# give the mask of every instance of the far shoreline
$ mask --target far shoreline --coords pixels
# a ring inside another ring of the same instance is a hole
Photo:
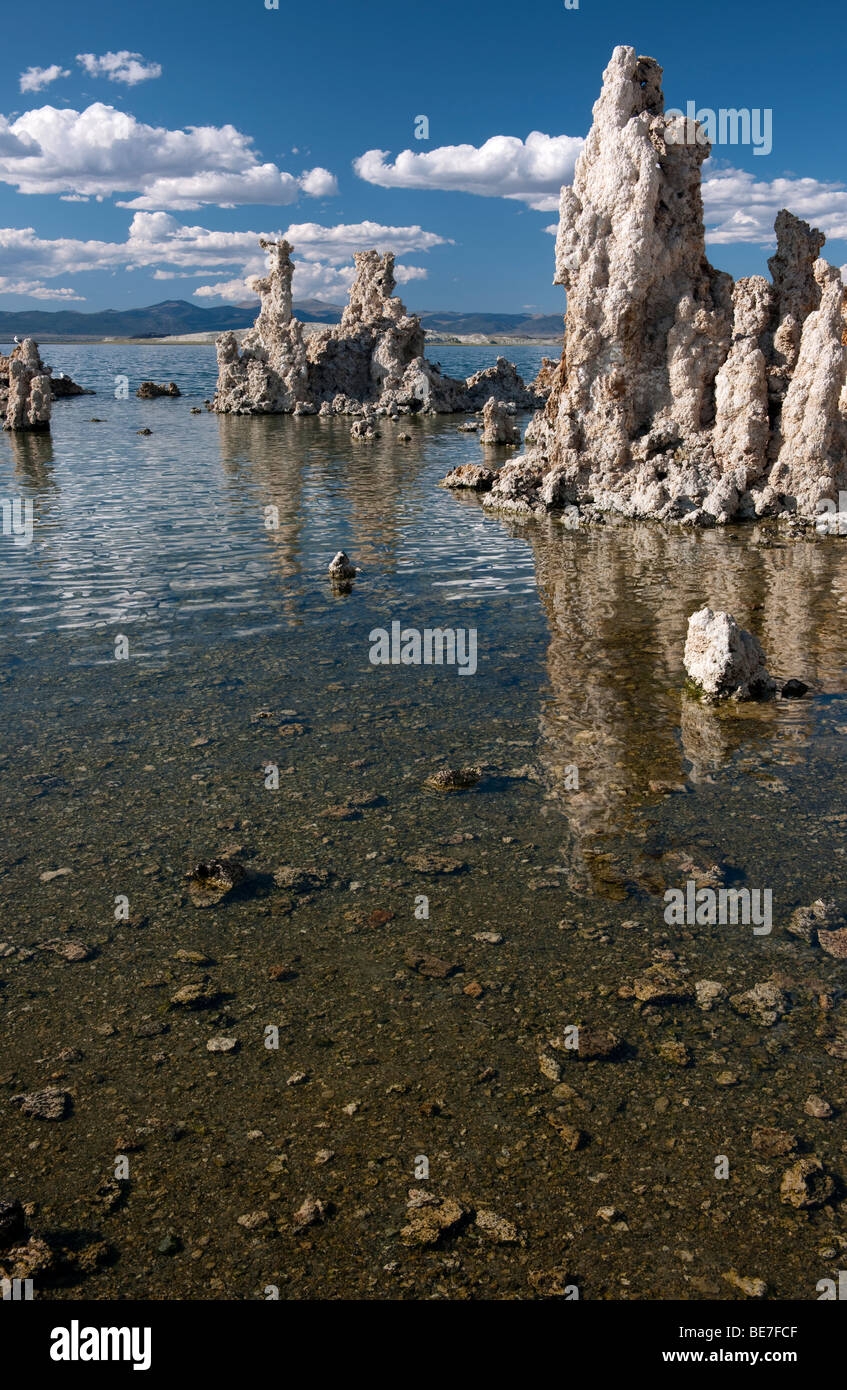
[[[43,335],[32,335],[41,346],[103,346],[107,345],[170,346],[214,346],[219,333],[209,333],[205,333],[159,337],[94,337]],[[473,334],[469,335],[427,335],[426,340],[427,347],[464,346],[494,346],[549,347],[561,351],[564,339],[536,338],[521,336]],[[304,324],[305,328],[322,329],[330,325],[322,324]],[[236,330],[236,336],[240,338],[249,330]]]

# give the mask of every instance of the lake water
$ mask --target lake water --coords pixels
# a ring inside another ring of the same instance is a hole
[[[816,1154],[838,1183],[847,1178],[845,965],[785,932],[792,910],[821,897],[844,898],[843,746],[847,725],[847,551],[837,539],[787,539],[767,527],[691,533],[645,524],[566,529],[555,519],[517,525],[437,486],[449,469],[483,456],[476,435],[457,432],[462,416],[383,423],[376,444],[352,444],[344,419],[232,418],[190,413],[214,392],[214,348],[110,345],[46,346],[46,360],[98,394],[56,404],[51,437],[0,437],[0,497],[32,500],[33,544],[0,536],[3,920],[0,929],[0,1145],[5,1195],[37,1204],[34,1229],[97,1232],[111,1252],[94,1270],[45,1274],[44,1297],[261,1298],[270,1284],[284,1297],[524,1298],[567,1281],[586,1299],[740,1297],[728,1274],[764,1279],[770,1297],[816,1299],[815,1283],[844,1265],[847,1231],[838,1201],[803,1209],[780,1199],[781,1177],[799,1155]],[[808,698],[710,711],[683,691],[682,652],[689,613],[708,601],[759,634],[775,674],[808,682]],[[771,891],[773,928],[665,922],[664,892],[692,879]],[[478,667],[371,664],[372,630],[474,629]],[[410,1188],[457,1200],[465,1214],[437,1245],[419,1248],[405,1231]],[[196,909],[184,876],[195,862],[228,853],[247,868],[247,881],[217,907]],[[705,1012],[688,995],[700,979],[722,983],[733,998],[767,980],[783,992],[775,1024],[723,1002]],[[612,1030],[622,1043],[616,1060],[588,1060],[548,1045],[568,1028]],[[74,1112],[57,1124],[30,1118],[9,1101],[50,1084],[69,1091]],[[453,376],[491,365],[498,349],[444,346],[430,351]],[[484,771],[474,789],[445,796],[425,785],[432,771],[466,764]],[[631,986],[656,964],[679,978],[670,998],[638,999]],[[351,593],[333,592],[326,567],[339,548],[360,568]],[[273,883],[282,866],[327,874],[326,885],[296,893]],[[177,380],[183,397],[144,403],[131,394],[142,379]],[[774,1159],[752,1133],[766,1125],[794,1136],[797,1151]],[[529,380],[552,348],[500,349]],[[324,1203],[323,1220],[301,1228],[292,1218],[307,1196]],[[515,1225],[516,1241],[473,1223],[480,1209]],[[208,986],[202,1009],[171,1002],[190,983]],[[128,1156],[129,1178],[117,1195],[109,1187],[118,1153]],[[812,1094],[832,1104],[828,1119],[806,1113]],[[206,1048],[221,1036],[238,1040],[227,1055]],[[114,399],[115,378],[126,375],[131,398]],[[422,956],[456,968],[433,976]]]

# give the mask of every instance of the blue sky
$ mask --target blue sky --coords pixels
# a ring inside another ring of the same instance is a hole
[[[563,309],[564,292],[552,286],[556,189],[570,175],[612,47],[626,42],[663,64],[666,105],[772,110],[773,152],[757,156],[752,146],[717,146],[705,172],[707,247],[711,262],[735,274],[765,273],[774,215],[783,204],[828,232],[825,255],[838,266],[847,261],[847,191],[843,133],[845,9],[841,0],[823,0],[814,9],[784,0],[686,4],[582,0],[574,11],[561,0],[365,3],[324,0],[266,10],[264,0],[119,6],[112,0],[87,0],[83,8],[42,0],[36,15],[22,8],[5,20],[0,72],[0,308],[124,308],[176,297],[207,306],[250,299],[244,282],[263,265],[253,234],[291,230],[297,262],[295,297],[344,298],[355,250],[375,245],[396,251],[402,297],[414,308],[554,312]],[[428,117],[429,140],[415,140],[415,119]]]

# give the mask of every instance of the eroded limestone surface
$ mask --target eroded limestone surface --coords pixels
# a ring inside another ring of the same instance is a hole
[[[514,413],[510,411],[508,406],[491,396],[483,407],[483,430],[480,436],[480,441],[482,445],[503,444],[520,444],[521,435],[515,420]]]
[[[496,481],[485,505],[516,513],[532,513],[569,505],[703,525],[782,514],[810,517],[847,487],[847,352],[842,344],[844,294],[839,272],[818,256],[825,237],[784,209],[776,218],[777,252],[769,261],[772,283],[757,275],[736,282],[706,259],[700,169],[710,147],[694,138],[694,123],[665,113],[659,64],[626,46],[612,53],[572,185],[561,191],[555,281],[568,291],[563,357],[557,371],[546,371],[552,387],[546,406],[531,421],[526,437],[530,450]]]
[[[490,397],[528,410],[544,403],[545,391],[526,387],[512,364],[500,357],[496,365],[465,380],[450,378],[424,356],[425,335],[418,316],[408,314],[401,300],[395,296],[394,256],[372,250],[355,254],[356,276],[340,324],[322,329],[305,340],[302,325],[292,315],[291,283],[294,268],[289,242],[260,241],[271,258],[268,276],[254,283],[262,301],[259,316],[239,348],[235,333],[225,333],[217,339],[219,377],[213,408],[222,413],[250,414],[279,413],[361,414],[369,409],[378,414],[446,413],[481,409]]]
[[[32,338],[26,338],[13,351],[9,357],[0,356],[0,411],[3,415],[5,430],[49,431],[50,426],[52,398],[50,369],[41,361],[37,344]]]
[[[732,615],[723,611],[713,611],[707,605],[690,616],[684,655],[685,670],[690,679],[707,698],[714,700],[729,697],[744,699],[767,696],[774,692],[775,683],[767,670],[765,655],[756,635],[740,627]]]

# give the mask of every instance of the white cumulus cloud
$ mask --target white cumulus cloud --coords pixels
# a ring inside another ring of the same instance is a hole
[[[258,295],[252,287],[252,277],[247,278],[235,278],[202,286],[192,292],[198,298],[216,299],[226,302],[242,302],[250,298],[257,299]]]
[[[539,211],[557,211],[561,186],[572,182],[576,161],[585,141],[581,137],[551,136],[534,131],[524,141],[512,136],[495,135],[480,145],[448,145],[421,152],[403,150],[393,161],[387,151],[371,149],[353,161],[354,171],[365,181],[387,188],[454,191],[516,199]],[[761,180],[751,173],[733,168],[720,169],[712,159],[704,167],[703,194],[707,241],[714,244],[747,243],[769,246],[774,244],[773,221],[783,206],[822,230],[829,238],[847,238],[847,183],[795,177]],[[556,235],[556,223],[546,226],[543,231]]]
[[[78,292],[64,287],[56,294],[43,282],[92,271],[148,270],[158,279],[219,277],[193,291],[199,298],[246,299],[252,295],[250,279],[266,272],[267,259],[259,245],[259,236],[272,239],[284,236],[293,244],[296,264],[294,287],[298,297],[345,295],[353,275],[352,252],[374,246],[400,254],[424,251],[447,243],[445,238],[417,227],[385,227],[371,221],[328,229],[314,223],[291,225],[285,230],[227,232],[183,224],[167,212],[136,212],[124,242],[63,238],[41,239],[32,228],[0,228],[0,261],[7,279],[0,281],[0,293],[34,293],[22,285],[42,286],[36,297],[75,297]],[[397,266],[398,281],[420,279],[425,272],[418,266]]]
[[[758,179],[751,173],[734,168],[712,168],[709,160],[704,167],[703,196],[707,241],[713,244],[748,243],[770,246],[775,243],[774,222],[778,212],[784,207],[824,232],[828,238],[847,239],[847,185],[842,182],[826,182],[811,178],[777,178],[769,181]]]
[[[284,236],[293,245],[295,254],[303,258],[325,260],[331,263],[339,263],[350,258],[355,251],[374,248],[383,253],[388,252],[401,256],[412,251],[427,251],[438,245],[452,244],[448,239],[424,230],[419,226],[386,226],[369,220],[354,224],[340,224],[330,227],[311,222],[290,225]]]
[[[304,192],[313,197],[326,197],[338,195],[338,186],[336,177],[324,168],[318,166],[302,174],[300,182]]]
[[[76,55],[76,60],[91,77],[104,76],[111,81],[133,86],[143,81],[161,77],[162,69],[159,63],[146,63],[140,53],[122,50],[117,52],[110,51],[99,56],[89,53]]]
[[[41,300],[46,300],[72,302],[83,302],[86,297],[78,294],[73,288],[48,286],[36,281],[16,280],[9,277],[0,276],[0,295],[7,295],[11,294],[24,295]]]
[[[442,146],[423,152],[403,151],[390,163],[389,152],[377,149],[368,151],[354,160],[354,171],[365,181],[387,188],[434,189],[517,199],[540,211],[556,210],[560,188],[572,179],[575,163],[584,143],[581,137],[551,136],[534,130],[523,141],[517,137],[501,135],[491,137],[478,147],[469,144]]]
[[[49,85],[60,78],[70,77],[70,70],[64,69],[57,63],[46,67],[31,66],[20,74],[20,89],[21,93],[36,92]]]
[[[136,210],[195,209],[207,204],[229,206],[252,203],[279,207],[296,201],[300,194],[325,197],[336,190],[334,176],[320,167],[295,176],[270,163],[259,163],[250,138],[231,125],[190,127],[176,130],[146,124],[110,105],[98,102],[81,111],[45,106],[27,111],[12,123],[0,116],[0,179],[26,194],[52,194],[102,198],[129,192],[138,195],[120,205]]]
[[[292,282],[293,295],[296,299],[319,298],[331,301],[346,298],[355,275],[355,265],[339,267],[320,262],[302,262],[296,262]],[[249,276],[243,279],[238,278],[201,286],[192,292],[195,298],[241,303],[259,299],[254,286],[255,276]]]

